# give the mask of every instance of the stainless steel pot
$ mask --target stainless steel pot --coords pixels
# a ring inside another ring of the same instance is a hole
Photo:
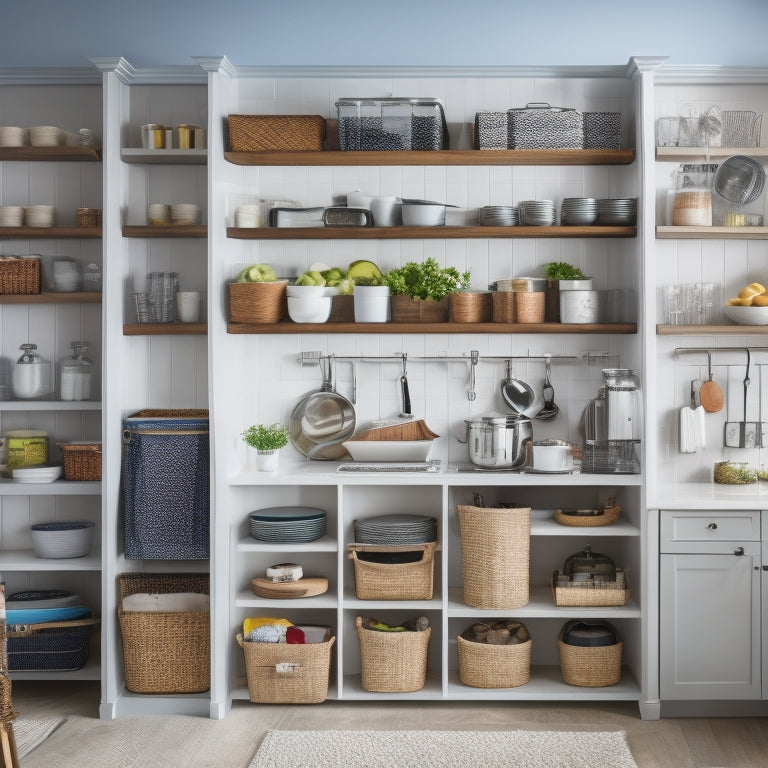
[[[467,427],[467,440],[470,463],[481,467],[514,469],[526,465],[527,445],[532,441],[533,435],[532,424],[529,418],[518,415],[492,414],[465,420]]]

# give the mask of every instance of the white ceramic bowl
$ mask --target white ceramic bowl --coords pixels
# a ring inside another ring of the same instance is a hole
[[[404,226],[439,226],[444,225],[446,208],[444,204],[424,202],[415,202],[403,201],[402,208],[402,221]]]
[[[540,471],[549,472],[565,471],[573,466],[573,460],[570,445],[538,445],[534,444],[532,447],[532,458],[533,468]]]
[[[306,286],[288,285],[286,289],[288,297],[300,298],[305,299],[327,296],[325,286]]]
[[[727,318],[738,324],[747,325],[768,325],[768,307],[748,306],[733,306],[727,305],[723,307],[723,311]]]
[[[328,296],[321,296],[312,298],[290,297],[287,298],[288,312],[290,319],[297,323],[323,323],[327,321],[331,311],[332,297]]]
[[[57,146],[63,143],[64,133],[58,127],[52,126],[35,126],[29,128],[30,145],[35,146]]]
[[[386,441],[350,440],[342,443],[354,461],[383,462],[422,462],[426,460],[434,440],[430,440],[406,441]]]

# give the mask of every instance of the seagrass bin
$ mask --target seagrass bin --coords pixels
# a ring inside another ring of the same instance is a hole
[[[97,481],[102,479],[102,443],[98,441],[83,441],[59,444],[63,454],[64,475],[65,480],[82,481]]]
[[[326,121],[321,115],[248,115],[230,114],[228,120],[230,146],[233,151],[319,151],[323,149],[326,132]]]
[[[493,305],[491,291],[483,292],[457,292],[449,295],[449,321],[460,323],[484,323],[491,322],[493,317]]]
[[[509,645],[493,645],[469,641],[458,635],[457,643],[459,674],[462,683],[472,687],[489,689],[518,687],[529,682],[532,645],[531,638],[524,643]]]
[[[458,512],[462,558],[464,601],[468,605],[475,608],[492,610],[521,608],[529,602],[530,520],[530,508],[495,508],[458,505]]]
[[[255,283],[229,283],[230,307],[230,318],[232,322],[255,323],[275,323],[285,318],[287,314],[287,279],[278,281]]]
[[[39,294],[41,290],[40,269],[40,259],[15,256],[0,256],[0,295],[16,295]]]
[[[563,630],[560,631],[558,642],[561,671],[564,682],[571,685],[590,688],[610,686],[618,684],[621,680],[622,642],[619,641],[611,645],[592,647],[575,646],[563,642]]]
[[[242,634],[237,634],[237,641],[244,653],[250,701],[254,703],[288,704],[321,703],[327,698],[329,684],[332,647],[335,641],[335,636],[324,642],[301,644],[250,642],[244,640]]]
[[[424,687],[426,680],[428,649],[431,632],[431,627],[421,631],[386,632],[368,629],[362,626],[362,618],[358,616],[355,622],[359,638],[363,689],[372,692],[412,692],[420,690]]]
[[[587,607],[614,607],[626,605],[629,600],[630,594],[629,584],[623,574],[621,580],[610,582],[588,582],[581,584],[575,583],[571,586],[559,586],[557,581],[561,571],[554,571],[552,576],[551,585],[554,602],[556,606]]]
[[[356,597],[362,600],[431,600],[433,595],[434,551],[436,543],[430,542],[422,544],[403,546],[385,546],[361,544],[351,544],[348,548],[348,557],[353,561]],[[376,562],[364,558],[378,556],[385,561],[387,554],[409,556],[419,557],[412,562],[393,563],[389,562]]]
[[[122,641],[126,688],[134,693],[152,694],[197,693],[210,689],[210,613],[206,611],[164,612],[124,611],[120,606],[118,612]],[[120,600],[129,595],[140,593],[155,593],[162,594],[192,592],[209,594],[209,574],[169,574],[128,573],[117,576]]]

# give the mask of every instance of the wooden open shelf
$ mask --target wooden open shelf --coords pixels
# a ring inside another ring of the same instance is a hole
[[[142,148],[121,148],[121,158],[123,162],[139,164],[187,165],[191,164],[202,165],[207,164],[208,149],[165,149],[149,150]]]
[[[440,226],[428,227],[398,226],[394,227],[311,227],[227,228],[227,237],[237,239],[273,239],[282,240],[305,239],[335,240],[344,239],[444,239],[499,238],[630,238],[636,236],[636,227],[630,226],[515,226],[503,227],[481,226]]]
[[[207,335],[207,323],[186,323],[176,322],[174,323],[134,323],[124,324],[123,329],[123,335],[127,336],[160,335]]]
[[[740,336],[752,334],[759,334],[763,335],[768,334],[768,325],[702,325],[682,326],[666,325],[658,324],[656,332],[658,336],[673,336],[677,335],[684,336],[729,335],[736,335]]]
[[[736,155],[745,155],[757,158],[768,158],[768,147],[712,147],[708,150],[704,147],[656,147],[656,161],[669,161],[690,162],[695,159],[703,162],[718,161]]]
[[[19,226],[17,227],[0,227],[0,239],[98,239],[102,237],[102,227],[41,227]]]
[[[690,226],[656,226],[656,239],[723,239],[756,240],[768,239],[768,227],[764,226],[723,227],[719,226],[702,227]]]
[[[410,166],[418,165],[435,166],[458,166],[462,165],[491,166],[525,165],[532,166],[628,165],[635,161],[635,149],[582,150],[578,149],[547,149],[543,150],[444,150],[422,151],[351,151],[265,152],[224,152],[225,159],[233,164],[247,166]]]
[[[343,333],[368,334],[372,333],[385,334],[407,334],[411,333],[432,334],[627,334],[636,334],[637,328],[635,323],[564,324],[556,323],[509,324],[505,323],[457,323],[453,322],[421,323],[330,323],[305,324],[282,321],[272,324],[228,323],[227,330],[229,334],[326,334]]]
[[[94,162],[101,161],[101,149],[92,147],[69,146],[47,147],[26,146],[22,147],[0,147],[0,161],[61,161]]]
[[[207,227],[204,225],[182,225],[170,224],[168,225],[127,225],[122,227],[122,236],[128,238],[199,238],[203,239],[207,237]]]
[[[66,304],[89,303],[102,303],[102,294],[99,292],[43,292],[39,294],[0,294],[0,304]]]

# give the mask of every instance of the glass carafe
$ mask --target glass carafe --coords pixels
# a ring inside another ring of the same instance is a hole
[[[29,343],[20,345],[23,353],[16,363],[13,370],[12,383],[14,397],[21,399],[42,399],[50,395],[53,388],[52,384],[51,363],[40,356],[36,351],[38,345]]]
[[[607,396],[608,410],[608,421],[607,436],[608,440],[621,440],[634,441],[639,440],[641,436],[641,409],[640,382],[637,373],[631,369],[603,369],[602,373]]]
[[[61,362],[60,369],[60,398],[64,401],[81,401],[89,399],[93,366],[92,362],[85,357],[88,347],[88,342],[82,341],[71,342],[72,350],[72,355]]]

